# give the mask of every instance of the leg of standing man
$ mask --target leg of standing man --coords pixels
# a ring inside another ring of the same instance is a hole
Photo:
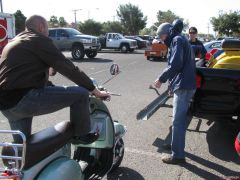
[[[172,136],[172,141],[171,145],[172,151],[172,155],[169,157],[165,157],[161,160],[166,163],[173,164],[184,163],[185,161],[185,156],[184,152],[185,144],[185,140],[187,119],[187,115],[189,107],[189,104],[191,99],[194,94],[195,90],[178,90],[174,92],[173,107],[173,115]]]

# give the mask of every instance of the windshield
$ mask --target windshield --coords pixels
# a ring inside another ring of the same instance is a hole
[[[117,37],[120,39],[124,39],[125,37],[121,34],[117,34]]]
[[[75,29],[66,29],[66,30],[70,36],[79,35],[83,34]]]

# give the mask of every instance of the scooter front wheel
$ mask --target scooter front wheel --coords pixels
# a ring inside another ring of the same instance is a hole
[[[114,171],[120,166],[124,156],[124,143],[122,138],[120,138],[120,140],[119,138],[115,144],[114,151],[115,153],[114,154],[113,165],[111,169],[110,173]]]

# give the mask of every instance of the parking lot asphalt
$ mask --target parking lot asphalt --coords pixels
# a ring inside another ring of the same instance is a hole
[[[142,49],[130,54],[125,54],[113,51],[103,52],[99,53],[95,59],[88,59],[86,58],[81,61],[75,61],[73,62],[89,75],[97,80],[99,84],[106,82],[111,76],[109,71],[110,67],[113,63],[117,63],[120,68],[120,74],[104,85],[111,92],[123,95],[119,97],[112,97],[111,101],[106,103],[112,114],[112,117],[127,126],[128,131],[124,138],[125,148],[125,155],[122,163],[119,169],[105,178],[111,180],[142,180],[144,179],[149,180],[182,179],[186,180],[191,179],[240,179],[240,159],[234,151],[234,140],[236,133],[233,127],[227,124],[219,123],[213,123],[207,126],[207,120],[193,117],[188,127],[186,138],[186,152],[187,164],[182,166],[174,165],[167,165],[162,163],[161,156],[165,153],[169,153],[162,148],[163,143],[170,141],[171,116],[172,112],[171,99],[166,103],[167,105],[160,108],[148,121],[138,121],[136,118],[137,113],[151,102],[158,96],[155,91],[149,89],[149,85],[154,82],[158,75],[166,66],[166,62],[158,61],[146,61]],[[48,127],[65,120],[69,120],[69,109],[67,108],[51,114],[35,117],[33,123],[33,132]],[[55,76],[50,79],[57,85],[73,85],[73,83],[59,74]],[[1,129],[9,129],[8,124],[4,117],[0,114]],[[159,91],[161,93],[168,87],[164,84]],[[69,52],[64,55],[72,60]]]

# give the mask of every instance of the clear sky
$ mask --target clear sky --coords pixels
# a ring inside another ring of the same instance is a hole
[[[38,1],[34,0],[2,0],[3,4],[3,8],[4,12],[9,13],[13,13],[17,10],[21,10],[25,16],[29,16],[33,14],[38,14],[44,16],[48,21],[51,15],[62,16],[69,22],[74,22],[74,18],[73,9],[82,9],[77,12],[77,21],[83,21],[89,18],[102,22],[110,20],[117,20],[116,10],[120,4],[125,4],[130,2],[135,5],[137,5],[148,18],[148,22],[147,26],[151,26],[153,22],[156,22],[156,15],[159,10],[165,11],[169,10],[173,11],[177,15],[188,20],[191,26],[196,26],[200,32],[207,33],[208,31],[208,22],[210,26],[209,32],[213,34],[211,23],[210,25],[209,19],[214,16],[217,16],[220,10],[227,12],[230,10],[240,10],[240,0],[200,0],[196,1],[192,0],[128,0],[65,0],[67,1],[59,0],[42,0]]]

